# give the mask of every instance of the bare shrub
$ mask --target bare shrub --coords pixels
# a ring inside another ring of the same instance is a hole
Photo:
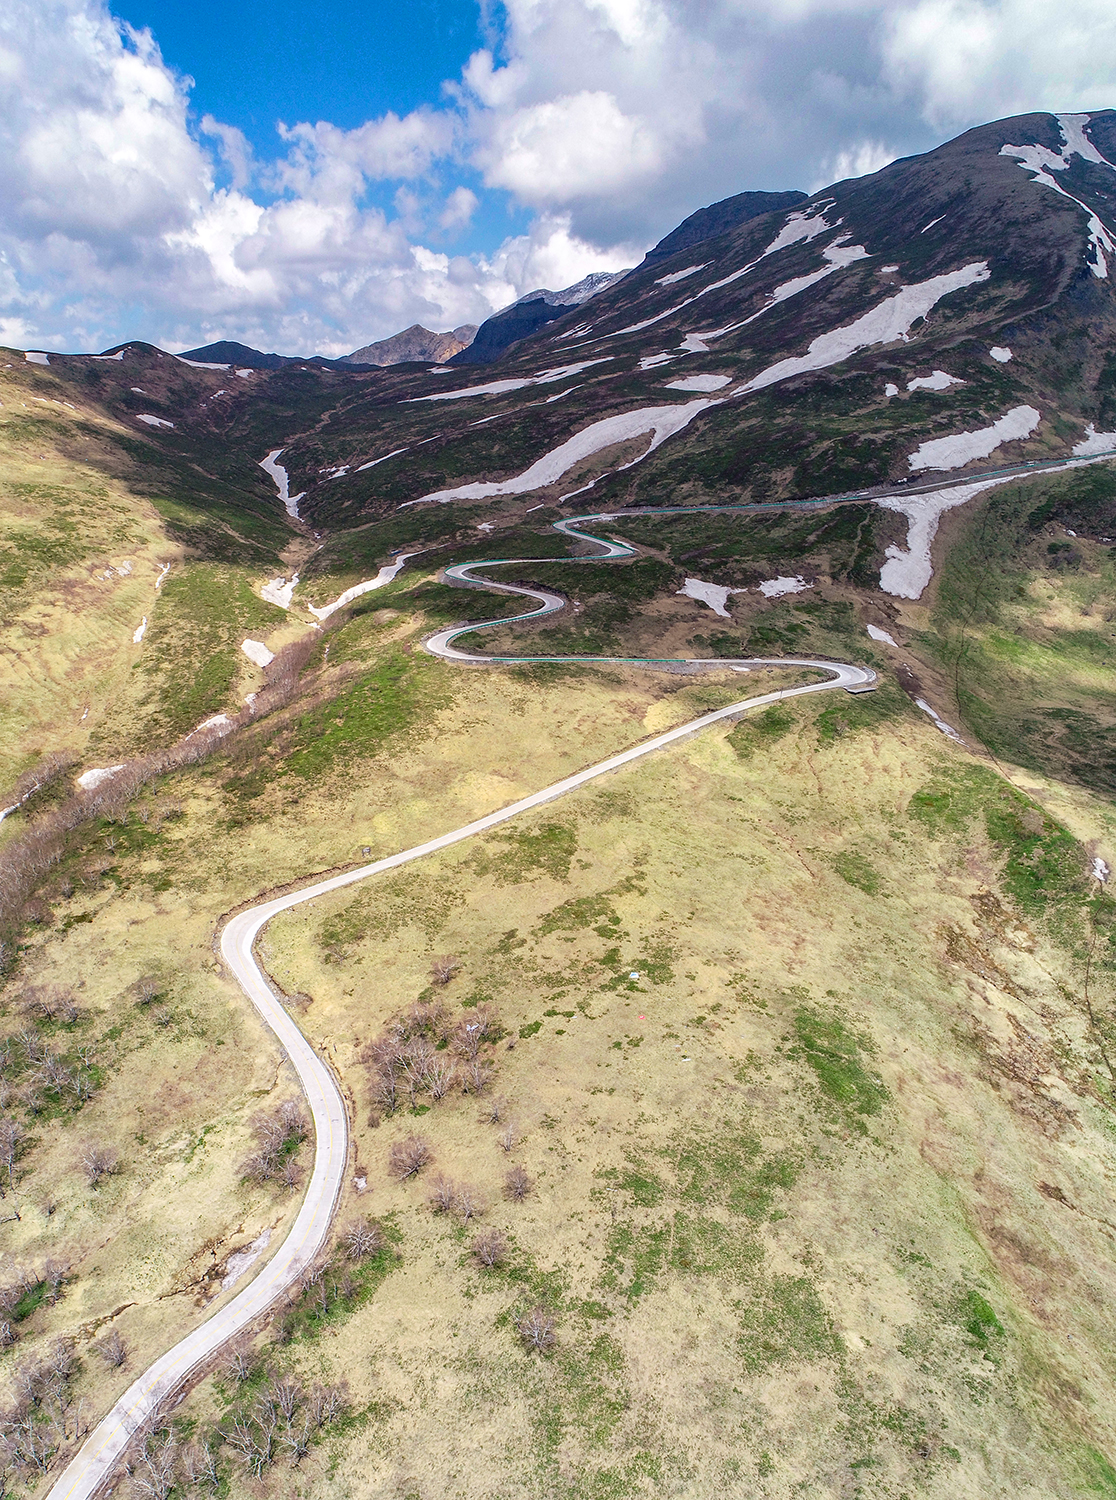
[[[109,1368],[122,1368],[127,1361],[127,1346],[118,1330],[112,1330],[104,1339],[94,1346],[96,1351],[104,1361]]]
[[[187,1483],[194,1488],[218,1489],[220,1478],[215,1456],[208,1442],[192,1444],[185,1449],[182,1456],[182,1470]]]
[[[292,1158],[285,1162],[279,1174],[279,1179],[282,1184],[289,1192],[294,1193],[300,1188],[303,1177],[302,1169],[297,1161]]]
[[[10,1319],[0,1317],[0,1349],[8,1348],[18,1340],[18,1335]]]
[[[536,1306],[517,1320],[516,1327],[522,1341],[526,1348],[544,1354],[550,1353],[557,1344],[556,1328],[557,1322],[555,1316],[542,1306]]]
[[[461,1075],[463,1092],[472,1093],[479,1096],[491,1081],[493,1072],[491,1065],[480,1058],[474,1058],[464,1064]]]
[[[508,1111],[508,1100],[502,1096],[493,1096],[486,1101],[481,1111],[481,1118],[489,1124],[498,1124],[506,1118]]]
[[[488,1229],[477,1235],[471,1244],[471,1252],[478,1263],[487,1269],[495,1269],[503,1263],[507,1255],[508,1245],[505,1236],[495,1229]]]
[[[142,977],[136,981],[133,987],[137,1005],[141,1007],[149,1005],[164,992],[164,987],[161,981],[155,976],[149,974]]]
[[[63,1283],[70,1272],[71,1268],[68,1262],[56,1256],[48,1256],[43,1264],[40,1280],[46,1284],[48,1300],[53,1304],[59,1300]]]
[[[14,1168],[24,1136],[23,1128],[15,1119],[3,1118],[0,1122],[0,1198],[4,1197],[7,1189],[14,1185]]]
[[[458,1188],[455,1207],[465,1223],[469,1223],[473,1218],[481,1215],[484,1210],[483,1199],[476,1189],[469,1185],[463,1184]]]
[[[241,1166],[241,1175],[261,1183],[277,1177],[292,1191],[301,1183],[301,1174],[294,1161],[297,1146],[308,1134],[309,1124],[301,1103],[296,1100],[287,1100],[271,1112],[260,1112],[253,1118],[252,1125],[258,1147]]]
[[[347,1258],[351,1261],[358,1261],[366,1259],[378,1253],[383,1248],[385,1241],[381,1226],[365,1217],[350,1221],[343,1232],[342,1238]]]
[[[135,1494],[154,1500],[166,1500],[175,1484],[178,1450],[177,1443],[173,1430],[168,1429],[155,1434],[150,1432],[145,1438],[132,1471],[132,1484]]]
[[[505,1175],[504,1184],[505,1196],[512,1201],[523,1201],[533,1189],[533,1181],[522,1164],[516,1164],[510,1168]]]
[[[436,1054],[432,1060],[427,1071],[427,1083],[432,1099],[441,1100],[453,1086],[456,1076],[456,1069],[451,1060]]]
[[[458,1189],[456,1184],[443,1174],[439,1174],[433,1181],[428,1198],[431,1207],[435,1212],[448,1213],[453,1211],[457,1203]]]
[[[310,1396],[308,1405],[312,1423],[317,1428],[328,1426],[344,1414],[350,1404],[347,1382],[315,1387]]]
[[[119,1159],[118,1153],[113,1147],[89,1143],[81,1149],[79,1164],[90,1187],[95,1190],[104,1178],[115,1173],[118,1167]]]
[[[502,1150],[506,1153],[510,1153],[519,1141],[519,1132],[514,1122],[509,1122],[505,1128],[498,1136],[498,1142]]]
[[[256,1363],[255,1353],[249,1340],[242,1338],[234,1341],[228,1348],[223,1365],[225,1375],[238,1384],[245,1382],[252,1376]]]
[[[433,960],[431,968],[431,979],[435,985],[443,987],[449,984],[460,965],[460,961],[452,955],[444,955]]]
[[[389,1172],[401,1182],[419,1173],[434,1157],[428,1140],[413,1133],[403,1140],[392,1144],[389,1154]]]

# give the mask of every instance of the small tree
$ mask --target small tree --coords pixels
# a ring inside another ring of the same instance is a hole
[[[384,1246],[384,1235],[380,1226],[366,1218],[361,1218],[352,1221],[344,1230],[342,1238],[346,1255],[350,1261],[358,1261],[366,1259],[378,1253]]]
[[[230,1345],[224,1361],[224,1373],[237,1384],[242,1384],[250,1378],[255,1368],[255,1355],[251,1344],[246,1338],[239,1338]]]
[[[508,1247],[506,1238],[497,1229],[488,1229],[478,1234],[472,1242],[471,1249],[473,1255],[480,1265],[489,1270],[494,1269],[501,1265],[506,1257]]]
[[[119,1160],[117,1151],[113,1147],[89,1143],[82,1150],[79,1161],[82,1170],[90,1187],[95,1190],[103,1178],[116,1172]]]
[[[119,1331],[114,1329],[94,1347],[109,1368],[122,1368],[127,1361],[127,1347]]]
[[[433,1158],[433,1153],[428,1140],[413,1133],[403,1140],[392,1143],[389,1154],[389,1171],[398,1181],[402,1182],[418,1174]]]
[[[457,1191],[456,1202],[456,1209],[466,1224],[483,1213],[484,1207],[482,1198],[474,1188],[464,1183]]]
[[[505,1174],[504,1185],[505,1196],[512,1201],[523,1201],[531,1192],[533,1185],[532,1180],[522,1164],[516,1164]]]
[[[517,1320],[517,1327],[521,1340],[528,1349],[544,1354],[550,1353],[557,1344],[555,1316],[542,1306],[536,1306]]]
[[[514,1122],[509,1122],[498,1137],[498,1142],[502,1150],[506,1153],[510,1153],[518,1142],[519,1138],[519,1132]]]

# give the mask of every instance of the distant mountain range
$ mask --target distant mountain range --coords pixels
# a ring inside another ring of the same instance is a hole
[[[477,325],[467,324],[444,333],[433,332],[417,323],[407,329],[381,341],[371,343],[341,358],[337,363],[381,367],[413,362],[444,363],[472,344],[478,330]]]

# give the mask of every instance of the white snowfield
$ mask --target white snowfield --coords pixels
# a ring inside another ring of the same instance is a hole
[[[485,499],[499,495],[527,493],[554,484],[579,461],[615,444],[650,434],[648,446],[638,458],[620,467],[625,469],[633,466],[716,402],[708,400],[645,408],[612,416],[592,424],[543,456],[521,474],[502,481],[478,482],[429,493],[400,507],[433,502],[444,503],[456,499]]]
[[[159,417],[151,414],[137,414],[136,420],[154,428],[173,428],[175,424],[171,421]]]
[[[393,451],[378,458],[365,463],[357,467],[354,472],[363,472],[386,461],[409,451],[409,447],[404,447]]]
[[[171,563],[167,563],[161,566],[160,572],[155,581],[154,588],[158,592],[171,568]]]
[[[288,582],[283,576],[270,580],[260,589],[260,595],[263,600],[286,610],[290,609],[293,597],[293,592],[299,581],[299,577],[296,573]]]
[[[1093,423],[1089,423],[1086,428],[1086,434],[1084,439],[1074,446],[1072,450],[1075,457],[1083,457],[1112,452],[1116,452],[1116,433],[1102,433],[1097,431]]]
[[[644,371],[658,367],[677,358],[675,354],[666,352],[642,357],[639,362],[639,368]]]
[[[986,489],[1005,483],[1015,476],[1006,476],[940,490],[906,495],[881,497],[874,502],[881,507],[907,516],[909,522],[906,551],[889,544],[880,576],[880,590],[897,597],[918,599],[932,579],[932,543],[937,531],[940,517],[945,511],[964,504]]]
[[[957,270],[905,287],[850,324],[815,337],[804,355],[783,359],[755,376],[733,394],[751,393],[799,374],[827,368],[868,347],[908,339],[911,324],[919,317],[925,317],[940,300],[951,293],[987,280],[990,274],[987,262],[972,262]]]
[[[147,617],[143,616],[140,624],[133,633],[133,643],[138,644],[142,641],[146,631],[148,622]]]
[[[264,643],[250,639],[245,639],[242,643],[241,648],[246,657],[261,669],[267,667],[274,659],[274,655]]]
[[[841,269],[862,259],[869,258],[869,252],[861,245],[849,246],[843,242],[848,236],[842,236],[831,245],[823,249],[822,254],[827,264],[821,269],[792,279],[778,286],[771,292],[765,305],[740,323],[732,325],[722,332],[727,332],[751,323],[777,305],[801,293]]]
[[[578,374],[594,366],[612,360],[612,355],[549,369],[537,375],[496,381],[486,384],[430,394],[416,398],[410,398],[402,404],[412,404],[423,402],[451,401],[485,395],[497,395],[536,385],[553,383]]]
[[[1011,348],[1002,346],[994,346],[988,351],[991,358],[999,363],[1007,363],[1012,359],[1013,355]]]
[[[1094,878],[1103,884],[1107,882],[1111,873],[1107,862],[1102,858],[1098,856],[1093,858],[1092,867],[1092,871]]]
[[[684,377],[665,383],[664,388],[689,393],[708,393],[719,390],[731,383],[731,377],[726,375],[706,374],[700,374],[692,376]]]
[[[897,643],[891,635],[885,630],[869,622],[866,627],[867,632],[871,639],[897,648]]]
[[[393,563],[383,565],[375,578],[358,584],[343,592],[335,601],[320,608],[308,604],[309,611],[320,621],[327,619],[335,612],[364,594],[383,587],[397,576],[409,558],[419,553],[407,553],[399,556]]]
[[[83,773],[77,777],[77,785],[86,790],[92,790],[110,778],[123,768],[122,763],[108,768],[93,768]]]
[[[230,365],[226,363],[210,363],[191,360],[178,355],[172,355],[173,358],[193,368],[212,370],[227,371],[230,369]]]
[[[1103,156],[1083,131],[1090,118],[1089,114],[1059,114],[1058,118],[1063,137],[1063,149],[1059,154],[1039,145],[1003,145],[999,154],[1015,158],[1023,169],[1031,172],[1033,180],[1051,188],[1081,209],[1087,217],[1087,228],[1094,256],[1087,262],[1094,275],[1101,279],[1109,277],[1107,255],[1116,254],[1116,239],[1091,208],[1060,185],[1049,173],[1064,171],[1070,167],[1073,154],[1116,171],[1116,167]]]
[[[726,606],[729,595],[746,592],[745,588],[736,589],[693,578],[687,578],[682,588],[678,590],[677,594],[705,604],[716,614],[725,618],[731,618]]]
[[[884,393],[886,398],[890,399],[899,395],[899,386],[892,382],[890,382],[885,385]]]
[[[907,460],[912,471],[927,470],[948,470],[961,467],[974,459],[986,457],[1005,442],[1020,440],[1031,436],[1041,420],[1041,414],[1032,406],[1022,405],[1011,410],[989,427],[926,441]]]
[[[49,365],[49,358],[47,353],[38,351],[27,351],[25,354],[25,361],[29,363],[46,366]]]
[[[767,598],[778,598],[787,595],[801,593],[813,587],[800,576],[781,576],[775,579],[759,583],[758,590]]]
[[[114,361],[122,361],[128,351],[124,348],[115,353],[97,356],[89,356],[91,359],[101,361],[109,360]]]
[[[935,391],[941,391],[949,388],[953,385],[960,385],[966,382],[941,370],[935,369],[929,377],[917,377],[908,382],[906,387],[908,391],[926,390]]]
[[[925,699],[919,697],[914,700],[917,706],[930,717],[939,731],[962,747],[965,743],[956,730],[942,719],[933,708]]]
[[[711,262],[705,262],[685,268],[656,279],[652,285],[659,286],[669,286],[679,282],[706,268]]]
[[[276,484],[279,497],[289,515],[294,519],[299,519],[298,508],[298,501],[305,497],[305,491],[293,497],[289,494],[289,479],[286,469],[276,461],[285,450],[281,447],[270,452],[265,459],[259,462],[259,466],[267,472]]]

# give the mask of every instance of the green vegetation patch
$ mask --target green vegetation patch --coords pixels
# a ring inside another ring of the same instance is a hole
[[[729,734],[728,741],[740,759],[747,760],[759,749],[766,748],[789,733],[795,727],[796,721],[794,713],[782,704],[774,704],[759,714],[744,718]]]
[[[823,1095],[840,1109],[850,1124],[864,1133],[866,1129],[862,1117],[877,1115],[890,1096],[881,1079],[869,1069],[865,1061],[875,1055],[875,1048],[869,1036],[852,1030],[846,1018],[837,1010],[825,1011],[803,1006],[797,1011],[794,1020],[794,1030],[801,1055],[813,1071]]]
[[[492,875],[498,885],[518,884],[544,876],[557,881],[568,880],[571,862],[578,850],[578,837],[574,826],[547,821],[533,829],[519,830],[506,834],[492,836],[487,847],[472,859],[472,863],[479,876]],[[496,852],[492,845],[503,845],[503,852]]]
[[[832,865],[837,874],[849,884],[870,895],[876,895],[881,888],[881,879],[879,874],[866,856],[857,850],[843,850],[832,856]]]

